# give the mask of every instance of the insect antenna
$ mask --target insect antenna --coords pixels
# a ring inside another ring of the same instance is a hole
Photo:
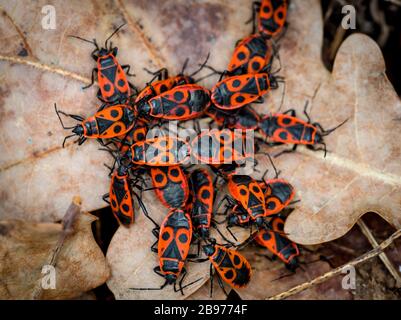
[[[192,77],[199,73],[203,68],[205,68],[206,65],[208,61],[210,56],[210,52],[209,52],[206,57],[205,61],[201,64],[200,64],[198,69],[188,76]],[[195,82],[198,82],[198,80],[195,80]],[[184,70],[183,68],[182,75],[184,71]]]
[[[96,48],[98,51],[99,49],[99,48],[97,43],[94,38],[92,41],[78,36],[72,35],[68,35],[68,37],[73,38],[89,43],[93,44]]]
[[[324,130],[322,130],[321,134],[322,136],[326,136],[328,135],[346,123],[349,119],[348,117],[346,120],[345,120],[335,127],[330,129]]]
[[[105,40],[105,48],[107,49],[108,42],[120,29],[126,25],[126,23],[123,23],[123,24],[118,27],[118,28],[114,30],[112,34]]]
[[[63,129],[67,129],[67,130],[75,128],[75,126],[70,127],[66,127],[63,122],[60,116],[60,114],[63,114],[64,116],[73,118],[75,120],[79,121],[83,121],[84,119],[83,117],[76,115],[68,114],[62,111],[57,109],[56,103],[54,104],[55,110],[55,111],[63,128]]]
[[[184,75],[184,73],[187,67],[189,60],[189,58],[186,58],[182,67],[182,69],[180,73],[182,75]]]

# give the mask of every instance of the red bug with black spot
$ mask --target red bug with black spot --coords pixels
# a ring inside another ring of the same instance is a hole
[[[129,73],[130,67],[129,65],[120,65],[116,58],[118,50],[118,47],[112,47],[112,42],[108,46],[108,41],[126,24],[123,24],[114,31],[106,40],[103,48],[99,47],[95,39],[92,41],[76,36],[70,36],[93,44],[94,44],[96,48],[91,54],[92,58],[97,62],[97,67],[92,70],[91,84],[82,88],[85,89],[93,85],[96,77],[99,85],[99,90],[97,95],[100,100],[108,104],[123,103],[127,103],[130,99],[132,95],[136,94],[137,90],[127,79],[127,75],[133,76],[134,75]]]
[[[272,88],[271,77],[266,73],[262,73],[258,74],[246,74],[234,76],[230,76],[218,82],[211,90],[211,100],[216,107],[225,110],[234,110],[244,106],[253,102],[263,102],[263,95],[267,93]]]
[[[289,182],[284,179],[271,179],[259,183],[264,193],[266,210],[266,216],[270,216],[276,214],[280,212],[291,203],[295,195],[295,191],[293,187]]]
[[[109,193],[103,196],[103,200],[109,204],[110,204],[112,212],[119,223],[127,227],[135,221],[135,215],[133,197],[134,195],[137,199],[139,204],[144,214],[150,219],[146,208],[138,194],[134,191],[133,187],[136,186],[141,174],[140,170],[132,170],[132,163],[124,164],[127,159],[123,157],[116,157],[116,161],[118,164],[118,168],[112,172],[109,191]],[[129,174],[135,172],[135,175]]]
[[[192,155],[193,159],[208,164],[230,164],[234,162],[244,162],[248,160],[254,160],[254,144],[247,143],[246,137],[240,132],[226,129],[220,130],[213,129],[211,130],[206,130],[193,139],[191,143]]]
[[[260,245],[268,249],[272,253],[285,263],[286,267],[293,272],[299,266],[297,257],[298,257],[300,253],[297,244],[289,240],[284,234],[284,221],[281,217],[277,216],[270,221],[270,224],[273,230],[269,230],[263,229],[259,230],[254,237],[254,240]]]
[[[211,287],[210,296],[212,296],[213,284],[213,267],[217,272],[217,278],[220,286],[226,295],[227,295],[222,282],[222,279],[233,288],[238,289],[242,288],[248,285],[252,274],[250,265],[246,258],[234,249],[228,248],[222,245],[216,244],[214,238],[211,244],[204,245],[202,248],[211,263],[210,270],[210,275]]]
[[[66,137],[65,138],[62,145],[64,147],[66,140],[74,136],[78,136],[78,144],[80,145],[85,142],[87,138],[91,138],[98,139],[101,143],[101,139],[114,138],[127,133],[131,130],[134,125],[135,120],[134,111],[127,105],[120,104],[118,105],[114,105],[99,111],[92,116],[86,119],[78,115],[68,114],[62,111],[58,110],[55,103],[55,110],[58,117],[63,128],[68,130],[72,129],[73,134]],[[60,116],[60,114],[81,122],[75,126],[69,127],[64,126]]]
[[[184,64],[181,72],[177,75],[173,77],[169,77],[168,71],[165,67],[155,72],[150,71],[145,68],[145,71],[155,76],[144,89],[140,92],[136,98],[135,103],[137,110],[141,110],[147,106],[143,106],[148,103],[149,100],[161,94],[174,88],[174,87],[189,84],[194,84],[198,81],[192,78],[201,71],[204,67],[209,57],[209,53],[204,63],[200,66],[198,70],[189,75],[186,75],[185,72],[186,67],[189,60],[187,59]],[[158,78],[158,81],[153,81]]]
[[[151,177],[153,186],[155,190],[156,195],[165,206],[170,209],[176,209],[184,207],[188,199],[189,193],[188,181],[186,176],[184,172],[180,166],[170,166],[168,167],[150,167],[150,173]]]
[[[273,37],[277,37],[283,30],[286,24],[286,20],[288,8],[288,0],[263,0],[260,2],[253,2],[253,33],[255,32],[257,23],[257,28],[260,33],[269,38]]]
[[[228,190],[232,199],[229,203],[233,200],[243,208],[249,216],[251,223],[253,222],[260,226],[265,225],[266,208],[264,194],[262,189],[257,181],[251,177],[246,175],[228,175]],[[232,214],[227,217],[228,223],[230,225],[241,225],[244,223],[237,214]],[[250,221],[246,219],[246,224]]]
[[[210,92],[203,87],[195,84],[187,84],[174,87],[174,88],[152,98],[146,104],[136,104],[135,109],[138,117],[149,117],[159,118],[167,120],[189,120],[200,116],[210,104]]]
[[[189,206],[191,218],[195,232],[202,238],[205,239],[209,238],[209,233],[211,224],[214,198],[214,187],[211,175],[206,169],[197,169],[190,174],[190,187],[192,198]]]
[[[322,126],[316,122],[311,124],[311,120],[306,110],[307,108],[307,103],[306,102],[304,113],[309,121],[306,122],[296,117],[295,110],[291,109],[281,114],[266,115],[260,122],[259,127],[260,128],[259,132],[265,137],[268,142],[276,144],[294,144],[292,150],[285,150],[276,155],[276,157],[284,153],[295,151],[298,145],[304,145],[315,151],[323,150],[325,157],[327,152],[325,143],[323,138],[344,124],[349,119],[347,119],[335,127],[327,130],[324,130]],[[316,145],[323,145],[323,148],[315,148]]]
[[[134,164],[152,166],[172,166],[186,163],[189,159],[191,152],[191,147],[187,142],[179,138],[164,136],[163,136],[134,143],[131,147],[131,159]]]
[[[184,286],[182,286],[183,281],[187,272],[184,266],[189,253],[192,236],[192,223],[189,214],[180,209],[174,209],[167,214],[160,227],[153,228],[153,233],[158,239],[152,247],[151,246],[152,251],[157,252],[159,259],[159,266],[154,268],[154,272],[165,279],[165,283],[159,288],[130,288],[133,290],[160,290],[169,284],[174,284],[174,292],[180,291],[183,295],[183,289],[188,286],[200,280],[200,279],[194,281]],[[179,289],[176,289],[176,284],[180,276]],[[157,250],[155,247],[157,244]]]
[[[129,168],[121,165],[114,172],[111,177],[110,188],[109,193],[103,196],[103,200],[110,204],[112,212],[115,217],[119,223],[125,226],[128,226],[134,222],[135,217],[133,200],[132,196],[133,192],[129,175]],[[109,197],[110,201],[107,200]]]
[[[261,34],[251,34],[251,35],[238,42],[235,48],[229,64],[227,70],[230,75],[254,74],[268,72],[270,71],[272,61],[274,53],[273,44],[271,41]]]
[[[140,109],[142,107],[141,105],[146,103],[152,98],[173,88],[176,84],[176,79],[174,78],[169,78],[165,79],[159,80],[147,86],[142,90],[140,92],[136,98],[135,103],[141,106],[137,107]]]
[[[130,152],[130,148],[133,144],[137,142],[143,141],[147,138],[146,137],[148,131],[148,127],[145,122],[138,120],[136,120],[134,125],[133,127],[127,134],[121,135],[112,140],[116,146],[121,154],[125,154],[128,152]]]
[[[257,113],[248,105],[245,106],[237,110],[236,112],[224,111],[215,107],[212,105],[204,112],[221,128],[226,127],[230,129],[255,130],[259,128],[259,123],[261,119],[258,113]]]

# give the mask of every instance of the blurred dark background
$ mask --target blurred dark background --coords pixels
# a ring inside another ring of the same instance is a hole
[[[348,0],[322,0],[322,4],[324,21],[324,45],[322,54],[325,65],[331,70],[336,52],[343,40],[351,34],[355,32],[360,32],[368,35],[374,39],[381,48],[385,59],[388,76],[399,96],[401,96],[401,0],[356,0],[352,1]],[[354,5],[356,15],[356,29],[344,30],[341,26],[341,22],[344,16],[341,11],[343,6],[348,4]]]

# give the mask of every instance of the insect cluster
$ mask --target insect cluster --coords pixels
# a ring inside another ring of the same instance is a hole
[[[327,150],[323,138],[336,128],[325,131],[319,124],[297,118],[294,110],[262,116],[251,107],[251,103],[262,103],[264,95],[277,88],[284,79],[271,70],[274,58],[279,60],[277,43],[284,34],[288,4],[286,0],[264,0],[253,3],[253,33],[236,43],[229,65],[222,73],[207,65],[207,59],[193,74],[185,74],[187,60],[180,74],[170,77],[166,68],[151,73],[152,77],[144,89],[139,90],[128,81],[130,66],[118,64],[116,47],[109,43],[110,39],[122,26],[114,31],[100,48],[97,42],[75,37],[94,44],[96,48],[91,54],[97,65],[92,71],[92,85],[97,78],[99,89],[97,96],[102,103],[98,111],[88,119],[55,109],[63,128],[73,131],[64,139],[63,146],[70,137],[77,136],[78,145],[89,139],[97,139],[104,149],[114,156],[114,162],[110,167],[110,190],[102,199],[108,202],[115,217],[121,225],[128,227],[135,221],[134,200],[155,226],[152,232],[157,239],[150,249],[157,253],[159,264],[153,270],[166,280],[160,288],[129,288],[133,290],[159,290],[172,283],[175,291],[181,291],[201,279],[185,284],[186,264],[189,260],[200,263],[210,262],[211,275],[215,269],[220,286],[224,290],[223,281],[234,288],[246,287],[251,277],[251,265],[237,250],[252,241],[264,247],[281,260],[293,271],[298,267],[297,257],[300,253],[298,246],[287,238],[283,230],[285,218],[283,209],[294,203],[295,190],[289,182],[276,176],[272,179],[256,180],[248,175],[238,173],[243,161],[254,160],[256,142],[249,151],[246,147],[246,130],[255,130],[264,138],[257,141],[270,144],[293,144],[292,153],[300,143],[316,150]],[[173,120],[180,122],[191,120],[198,129],[196,137],[191,140],[165,134],[164,126]],[[157,224],[141,199],[141,192],[153,192],[168,211],[161,225]],[[213,71],[210,75],[220,74],[220,79],[210,90],[198,84],[201,79],[194,78],[204,67]],[[239,245],[235,244],[235,235],[230,229],[233,225],[250,229],[250,239]],[[217,186],[226,184],[228,192],[219,203],[215,203]],[[73,118],[78,122],[75,126],[65,127],[61,115]],[[200,130],[199,120],[207,118],[213,130]],[[213,228],[219,234],[222,244],[211,236]],[[148,132],[159,127],[159,135],[150,137]],[[198,244],[198,254],[190,253],[191,246]],[[223,226],[230,232],[225,235],[219,229]],[[188,164],[194,158],[198,165]],[[271,156],[266,154],[274,168]],[[225,210],[219,212],[224,202]],[[202,244],[203,256],[199,253]]]

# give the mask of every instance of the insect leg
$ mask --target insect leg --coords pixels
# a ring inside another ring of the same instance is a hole
[[[296,151],[298,145],[296,144],[294,144],[292,149],[288,150],[284,150],[280,152],[273,156],[275,158],[276,158],[286,153],[291,153]]]
[[[90,87],[94,84],[95,74],[97,74],[98,70],[97,68],[93,68],[92,70],[91,79],[91,83],[89,85],[82,87],[83,90],[88,88]]]
[[[132,74],[129,72],[131,67],[130,65],[122,65],[121,68],[125,71],[126,75],[135,77],[137,75],[133,74]],[[127,70],[124,70],[125,69]]]

